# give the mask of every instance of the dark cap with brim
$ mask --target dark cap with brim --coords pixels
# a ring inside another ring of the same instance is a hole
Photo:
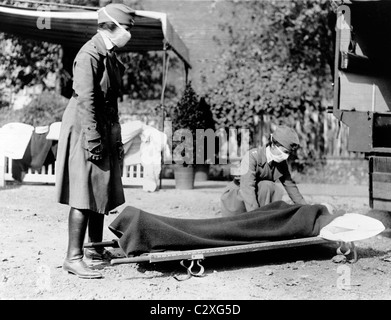
[[[283,146],[284,147],[290,152],[291,152],[299,146],[299,139],[297,133],[291,128],[287,126],[278,126],[273,133],[273,139]]]
[[[117,3],[113,3],[115,4],[109,4],[103,8],[106,9],[104,10],[100,9],[98,12],[98,24],[106,22],[111,22],[113,21],[109,18],[111,17],[116,20],[119,24],[128,25],[132,26],[134,23],[135,10],[123,4]]]

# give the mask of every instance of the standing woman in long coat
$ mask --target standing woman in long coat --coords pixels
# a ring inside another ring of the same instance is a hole
[[[104,215],[125,202],[121,177],[120,162],[123,156],[123,150],[117,104],[124,67],[116,57],[114,50],[125,45],[131,38],[130,29],[134,24],[134,10],[122,4],[110,4],[98,11],[98,33],[82,47],[75,58],[73,66],[73,95],[63,115],[56,162],[56,176],[57,198],[58,202],[70,206],[68,225],[68,248],[66,257],[63,265],[63,269],[82,278],[98,278],[103,277],[101,273],[88,267],[83,260],[84,253],[87,258],[98,260],[107,260],[111,258],[109,252],[104,249],[98,250],[90,249],[83,251],[83,245],[87,227],[90,242],[102,242],[104,219]]]

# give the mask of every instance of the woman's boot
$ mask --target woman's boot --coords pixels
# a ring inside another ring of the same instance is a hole
[[[72,207],[69,214],[68,227],[69,236],[68,243],[68,249],[66,258],[63,264],[63,269],[68,272],[76,275],[81,278],[100,278],[103,276],[100,272],[93,270],[87,266],[83,259],[83,246],[89,215],[88,211],[80,210],[73,208]]]
[[[88,234],[89,242],[94,243],[102,242],[103,236],[104,218],[104,214],[97,213],[91,211],[89,215],[88,228]],[[86,248],[85,251],[85,257],[94,261],[100,261],[98,262],[106,261],[110,261],[114,256],[107,250],[103,248]]]

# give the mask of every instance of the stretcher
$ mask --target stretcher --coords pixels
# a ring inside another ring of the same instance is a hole
[[[314,245],[327,244],[333,243],[337,245],[336,254],[345,257],[351,263],[355,263],[358,259],[357,249],[354,242],[331,241],[318,236],[312,237],[296,239],[262,242],[256,242],[247,244],[230,246],[209,248],[178,251],[169,251],[145,253],[138,256],[134,256],[121,258],[113,258],[109,264],[113,265],[135,263],[142,263],[147,262],[152,263],[172,261],[180,261],[181,266],[185,268],[187,272],[187,276],[183,279],[175,278],[178,280],[185,280],[193,276],[197,277],[201,277],[205,275],[205,269],[201,263],[205,258],[209,257],[247,253],[277,249]],[[99,248],[106,247],[119,248],[117,239],[109,241],[92,243],[85,243],[84,248]],[[194,268],[199,268],[197,273]]]
[[[386,229],[379,220],[363,215],[355,213],[342,213],[331,215],[326,207],[322,205],[290,205],[281,201],[272,203],[256,210],[232,217],[201,219],[186,219],[167,217],[149,213],[137,208],[129,206],[125,208],[115,220],[109,225],[109,229],[116,235],[117,239],[109,241],[96,243],[86,243],[83,247],[90,248],[112,247],[121,249],[125,257],[113,258],[110,265],[133,263],[178,261],[187,271],[187,278],[194,276],[204,276],[204,268],[201,263],[205,258],[227,255],[233,255],[287,248],[326,244],[334,244],[337,248],[333,261],[354,263],[358,260],[355,242],[373,237]]]

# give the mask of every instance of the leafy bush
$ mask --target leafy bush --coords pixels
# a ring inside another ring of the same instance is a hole
[[[174,160],[180,165],[183,158],[185,166],[195,164],[197,157],[202,157],[204,159],[205,154],[201,154],[202,149],[197,150],[195,147],[197,129],[207,130],[208,129],[214,129],[215,127],[211,111],[209,106],[203,98],[200,98],[193,88],[191,82],[188,82],[182,95],[178,103],[171,108],[170,116],[172,121],[172,130],[174,135],[173,140],[173,144]],[[188,135],[182,130],[187,130]],[[181,135],[176,138],[176,134]],[[186,138],[182,141],[182,137]],[[177,138],[181,138],[180,142]]]
[[[128,95],[131,99],[148,100],[153,100],[160,99],[162,88],[162,78],[163,74],[162,70],[162,60],[163,52],[127,52],[119,54],[120,60],[126,66],[122,84],[122,93]],[[175,81],[167,82],[165,89],[165,97],[169,99],[173,98],[177,93],[180,80],[179,72],[181,68],[178,57],[172,54],[170,56],[169,72]]]
[[[39,95],[32,100],[27,106],[23,108],[23,111],[20,117],[20,122],[31,125],[35,127],[38,126],[49,125],[54,122],[61,121],[63,113],[69,100],[56,93],[48,91],[44,91],[41,95]]]
[[[60,52],[60,46],[58,45],[35,41],[16,37],[8,34],[0,33],[0,48],[3,52],[0,56],[0,81],[3,84],[2,91],[9,91],[11,88],[15,93],[26,86],[30,87],[39,84],[45,85],[45,79],[49,73],[55,73],[59,71],[61,65]],[[9,99],[2,94],[0,97],[0,104],[9,105]]]

